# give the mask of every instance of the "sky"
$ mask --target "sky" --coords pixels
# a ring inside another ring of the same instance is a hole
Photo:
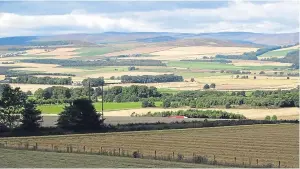
[[[299,32],[299,0],[273,0],[265,1],[243,0],[221,1],[118,1],[35,1],[19,1],[17,2],[0,0],[0,37],[17,36],[46,35],[77,33],[127,32],[164,32],[187,33],[232,32],[282,33]]]

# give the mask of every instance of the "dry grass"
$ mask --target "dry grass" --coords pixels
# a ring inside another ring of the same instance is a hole
[[[38,55],[44,55],[42,56],[48,55],[52,57],[50,58],[59,59],[67,59],[77,57],[79,57],[75,55],[78,53],[74,52],[74,51],[79,48],[58,48],[53,50],[47,51],[46,51],[43,49],[34,49],[28,50],[26,51],[28,55],[37,55],[38,58]]]
[[[172,48],[174,47],[168,46],[148,46],[146,47],[138,47],[133,49],[127,50],[105,54],[102,56],[116,56],[123,55],[140,54],[146,54],[156,52],[167,50]]]
[[[252,60],[251,60],[232,60],[233,65],[238,66],[250,66],[248,65],[255,66],[291,66],[291,63],[284,63],[269,61]]]
[[[178,47],[158,52],[151,53],[151,54],[156,56],[152,57],[151,58],[151,59],[168,60],[174,60],[193,59],[201,58],[204,56],[214,56],[217,54],[241,54],[245,52],[253,51],[257,50],[257,48],[237,47],[222,47],[204,46],[192,46],[188,47]]]
[[[200,109],[197,110],[219,110],[226,111],[232,113],[234,113],[243,114],[246,118],[251,119],[255,119],[262,120],[268,115],[270,116],[275,115],[280,119],[292,120],[299,119],[299,108],[298,108],[292,107],[294,108],[287,108],[269,109],[265,108],[253,109],[238,109],[240,108],[234,109],[224,109],[218,108]],[[191,109],[188,107],[184,107],[186,108],[171,108],[167,109],[161,108],[147,108],[131,109],[125,110],[109,111],[105,112],[106,117],[107,116],[129,116],[134,112],[141,115],[150,112],[155,113],[153,112],[172,111],[184,110]]]
[[[253,75],[248,75],[249,79],[235,79],[235,76],[231,77],[232,76],[219,76],[199,77],[195,77],[196,82],[174,82],[158,83],[136,84],[138,83],[115,84],[109,86],[122,86],[139,85],[154,86],[158,88],[167,88],[179,90],[196,90],[203,89],[204,84],[208,84],[215,83],[216,85],[216,89],[219,90],[254,90],[259,89],[266,90],[289,89],[297,87],[299,83],[299,77],[290,77],[290,79],[286,79],[286,77],[275,77],[259,76],[255,76],[258,78],[254,80]],[[188,81],[191,79],[185,79]]]
[[[84,145],[86,151],[98,152],[102,146],[103,151],[118,152],[119,147],[122,151],[129,152],[131,155],[133,151],[139,151],[145,156],[149,155],[154,156],[154,151],[156,151],[158,156],[169,156],[172,158],[173,151],[175,156],[179,153],[187,157],[192,157],[193,155],[206,155],[208,159],[212,160],[215,154],[215,160],[222,162],[235,163],[236,156],[236,163],[242,164],[243,163],[256,165],[256,158],[260,165],[270,163],[277,167],[280,160],[282,167],[299,167],[299,124],[273,124],[271,125],[259,125],[239,126],[219,127],[195,129],[170,130],[156,131],[128,132],[119,133],[91,134],[55,136],[37,137],[1,138],[0,142],[8,141],[8,146],[18,146],[21,142],[23,146],[27,141],[32,147],[36,142],[39,148],[51,149],[51,145],[56,146],[61,150],[66,151],[66,145],[72,145],[74,151],[78,150],[83,151]]]

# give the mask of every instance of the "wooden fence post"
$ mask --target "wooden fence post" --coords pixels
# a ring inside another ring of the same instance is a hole
[[[234,159],[235,161],[235,165],[236,163],[236,157]]]
[[[83,150],[85,153],[85,147],[84,145]]]
[[[215,155],[213,155],[214,157],[214,161],[213,161],[215,164]]]
[[[121,156],[120,148],[118,149],[119,151],[119,156]]]
[[[156,153],[156,149],[154,153],[154,157],[156,160],[157,151]]]
[[[258,165],[258,159],[256,159],[257,167]]]
[[[35,150],[39,149],[38,148],[38,143],[36,142],[35,146]]]
[[[53,152],[54,148],[53,143],[52,145],[51,143],[52,150]]]
[[[175,159],[175,154],[173,150],[173,155],[172,153],[173,159]]]
[[[280,161],[278,161],[278,168],[280,168]]]

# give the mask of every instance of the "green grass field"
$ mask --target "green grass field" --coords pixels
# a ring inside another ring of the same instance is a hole
[[[108,53],[120,51],[129,49],[131,48],[125,47],[84,47],[86,48],[81,48],[74,51],[80,53],[77,55],[84,57],[91,57],[99,55],[107,54]]]
[[[281,51],[276,50],[265,53],[263,55],[257,56],[260,57],[281,57],[286,56],[287,53],[298,50],[296,49],[288,49],[284,50],[279,50]]]
[[[117,110],[132,109],[141,108],[141,102],[125,102],[121,103],[111,102],[106,102],[108,103],[104,103],[104,110],[106,111]],[[44,114],[57,114],[63,111],[64,108],[66,104],[56,104],[58,105],[52,104],[54,105],[38,105],[37,108],[38,109]],[[101,111],[102,109],[101,101],[96,103],[94,103],[94,105],[97,111]],[[155,104],[158,108],[161,104],[161,102],[155,102]]]
[[[218,166],[198,164],[186,163],[177,162],[163,161],[143,159],[139,159],[124,157],[105,156],[95,155],[68,153],[44,152],[35,151],[19,150],[4,149],[0,148],[0,168],[172,168],[210,168],[214,168]]]
[[[199,69],[218,70],[269,70],[269,69],[271,70],[275,68],[283,68],[283,66],[236,66],[232,64],[214,63],[200,62],[182,61],[172,61],[167,63],[167,66],[172,67],[178,67],[194,69]]]

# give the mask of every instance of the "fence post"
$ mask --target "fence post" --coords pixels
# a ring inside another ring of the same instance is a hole
[[[38,148],[38,143],[36,141],[35,147],[36,145],[36,151]]]
[[[278,168],[280,168],[280,161],[278,161]]]
[[[212,156],[214,156],[214,160],[213,163],[215,163],[215,155]]]
[[[83,152],[85,152],[85,145],[83,148]]]
[[[175,159],[175,154],[173,150],[173,155],[172,153],[173,159]]]
[[[154,155],[155,153],[154,157],[156,160],[156,158],[157,153],[155,149]]]
[[[195,153],[193,151],[193,162],[196,162],[195,157]]]
[[[258,165],[258,159],[256,159],[257,167]]]
[[[102,150],[102,145],[101,148],[101,155],[103,151]]]
[[[236,163],[236,157],[234,159],[235,161],[235,165]]]
[[[121,156],[120,149],[119,147],[118,151],[119,149],[119,156]]]
[[[52,150],[53,152],[54,148],[53,143],[52,145],[51,143]]]

